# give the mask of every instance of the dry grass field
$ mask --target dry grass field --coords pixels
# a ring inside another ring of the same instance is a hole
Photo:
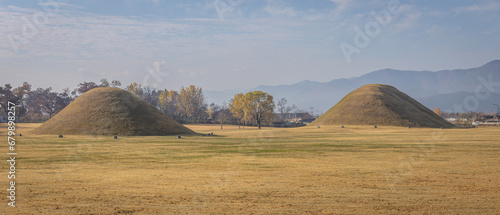
[[[500,127],[468,129],[439,129],[390,127],[348,126],[343,129],[338,126],[287,128],[239,129],[234,126],[225,126],[223,131],[216,125],[186,125],[198,133],[214,132],[215,136],[183,136],[180,140],[175,136],[147,137],[120,137],[116,140],[109,136],[81,136],[33,135],[32,130],[40,124],[17,124],[17,131],[24,135],[17,138],[17,208],[8,207],[6,198],[8,162],[1,162],[0,169],[4,203],[0,208],[0,214],[500,214]],[[0,135],[6,137],[6,124],[0,124]],[[6,160],[7,142],[2,149]]]

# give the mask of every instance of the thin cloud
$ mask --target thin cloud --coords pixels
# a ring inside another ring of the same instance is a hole
[[[500,9],[500,4],[496,2],[492,1],[493,2],[490,2],[482,4],[474,4],[469,6],[459,7],[454,8],[453,11],[458,14],[460,13],[477,12],[495,11]]]
[[[335,14],[340,15],[345,11],[349,4],[350,4],[351,0],[329,0],[332,2],[336,5],[336,9],[334,11]]]
[[[286,6],[284,1],[280,0],[267,0],[267,4],[264,9],[267,12],[273,16],[279,16],[292,17],[297,15],[297,13],[292,7]]]
[[[175,22],[152,20],[142,20],[119,17],[107,16],[85,13],[81,13],[74,11],[72,15],[62,14],[57,14],[49,19],[46,25],[36,26],[37,32],[32,38],[28,38],[26,43],[21,44],[19,48],[24,56],[51,56],[65,58],[87,58],[91,56],[116,56],[116,53],[140,53],[145,54],[153,49],[157,48],[153,43],[157,40],[180,37],[187,35],[196,35],[200,34],[202,30],[195,25],[186,24],[181,21]],[[16,35],[22,38],[24,37],[22,30],[22,17],[29,17],[37,10],[27,10],[20,13],[17,9],[14,11],[3,10],[2,17],[5,23],[15,23],[0,29],[0,34],[5,35]],[[0,48],[8,50],[12,50],[9,40],[3,40],[0,43]],[[8,58],[11,56],[3,56],[2,57]]]
[[[409,14],[399,23],[395,24],[396,29],[394,30],[398,31],[405,30],[412,28],[415,24],[417,24],[420,17],[421,17],[422,13],[418,12],[416,12],[414,13]]]

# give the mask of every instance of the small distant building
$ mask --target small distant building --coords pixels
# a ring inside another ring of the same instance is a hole
[[[306,112],[302,112],[304,113],[287,113],[283,114],[279,113],[275,113],[275,120],[282,120],[286,122],[290,122],[297,123],[295,122],[309,123],[315,120],[315,119],[313,116]]]
[[[500,125],[500,121],[499,118],[493,118],[488,120],[485,122],[481,124],[485,125]]]
[[[316,118],[308,113],[304,113],[306,114],[302,115],[301,120],[302,123],[306,123],[308,124],[314,121]]]
[[[482,115],[474,119],[474,122],[471,124],[474,125],[500,125],[500,121],[499,118],[493,115]]]

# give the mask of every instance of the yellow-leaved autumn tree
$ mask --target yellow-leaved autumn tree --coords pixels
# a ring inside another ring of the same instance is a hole
[[[166,114],[178,121],[180,121],[180,115],[179,111],[180,101],[180,97],[177,91],[171,90],[170,91],[165,89],[166,90],[161,91],[159,95],[159,104],[160,110],[161,110]]]
[[[437,108],[434,108],[434,113],[435,113],[440,116],[442,115],[442,112],[441,112],[439,107],[435,107]]]
[[[180,98],[180,105],[181,119],[184,121],[190,120],[191,121],[199,121],[203,118],[206,113],[207,106],[205,102],[205,98],[202,91],[202,87],[196,87],[195,85],[191,85],[188,87],[182,87],[179,94]]]
[[[240,94],[236,94],[230,101],[229,105],[229,109],[233,115],[233,117],[237,119],[238,121],[238,123],[239,127],[242,119],[243,119],[244,115],[243,105],[242,100],[244,94],[242,93],[238,93]]]
[[[260,91],[253,91],[247,93],[241,97],[241,101],[242,109],[244,113],[244,121],[252,121],[257,123],[259,130],[261,127],[262,123],[267,122],[271,122],[274,117],[273,113],[275,105],[273,101],[273,96],[267,93]]]
[[[127,91],[128,91],[136,95],[141,96],[143,95],[143,90],[141,84],[139,84],[135,82],[131,83],[128,87],[127,85]]]

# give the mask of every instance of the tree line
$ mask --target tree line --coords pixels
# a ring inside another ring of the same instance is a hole
[[[237,94],[226,103],[220,105],[213,103],[207,104],[201,87],[193,85],[186,87],[181,87],[179,91],[166,89],[160,90],[150,86],[142,86],[137,83],[132,83],[124,88],[126,90],[138,96],[153,106],[157,108],[177,121],[183,123],[216,123],[220,124],[222,129],[224,124],[250,125],[254,125],[259,127],[271,125],[273,122],[286,120],[283,116],[295,108],[288,106],[285,98],[280,99],[276,106],[272,95],[261,91],[255,91]],[[33,89],[32,85],[26,82],[21,86],[13,88],[9,83],[0,88],[0,106],[3,111],[0,116],[6,116],[8,111],[7,106],[8,101],[16,104],[16,116],[20,122],[42,122],[49,119],[81,95],[90,90],[99,87],[120,87],[122,82],[115,80],[110,82],[106,79],[101,79],[100,83],[90,82],[83,82],[79,84],[72,91],[68,88],[63,89],[62,93],[53,92],[51,88],[41,88]],[[278,118],[274,116],[275,107],[280,114]]]
[[[97,84],[93,82],[84,82],[77,85],[78,87],[72,91],[68,88],[63,89],[62,93],[53,92],[51,87],[47,88],[41,88],[33,89],[32,85],[26,82],[24,82],[22,86],[14,87],[10,84],[6,84],[2,87],[0,85],[0,105],[2,112],[0,116],[6,116],[8,111],[7,106],[8,101],[16,104],[16,116],[20,122],[42,122],[52,117],[65,107],[80,95],[96,87],[119,87],[121,83],[115,80],[110,83],[105,79],[101,79],[101,84]]]
[[[182,87],[180,91],[170,90],[158,90],[149,86],[143,87],[136,83],[133,83],[127,87],[127,90],[139,96],[152,105],[156,107],[179,122],[184,123],[220,123],[222,130],[224,123],[251,125],[255,124],[259,128],[264,125],[269,125],[274,118],[273,112],[275,107],[273,97],[265,92],[257,91],[249,92],[245,94],[236,94],[234,98],[230,100],[230,104],[226,104],[218,105],[212,102],[209,106],[205,101],[205,98],[201,87],[197,87],[193,84],[188,87]]]

